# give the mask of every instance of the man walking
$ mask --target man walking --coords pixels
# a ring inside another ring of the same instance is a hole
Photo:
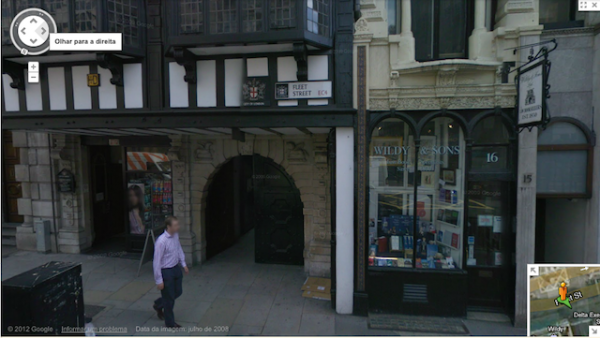
[[[173,216],[168,216],[165,221],[166,229],[164,233],[157,238],[155,246],[153,266],[154,272],[154,276],[157,287],[161,292],[161,297],[155,300],[153,307],[160,320],[164,319],[166,327],[181,327],[175,321],[173,309],[175,301],[182,293],[182,267],[186,274],[189,272],[185,262],[185,257],[179,240],[178,233],[180,227],[177,218]]]

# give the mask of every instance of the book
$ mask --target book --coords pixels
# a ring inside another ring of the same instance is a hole
[[[433,258],[438,252],[438,246],[434,244],[428,244],[427,247],[427,258]]]
[[[390,251],[400,251],[403,249],[401,245],[400,236],[394,235],[393,234],[390,238]]]
[[[452,233],[452,237],[451,246],[457,249],[459,248],[459,235],[456,233]]]
[[[378,238],[378,247],[379,253],[387,253],[388,251],[388,238],[383,236]]]

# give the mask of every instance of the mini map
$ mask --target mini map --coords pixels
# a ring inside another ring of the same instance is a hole
[[[539,266],[539,275],[530,277],[530,336],[588,336],[590,332],[590,326],[600,326],[600,267],[582,266],[557,267],[545,266]]]

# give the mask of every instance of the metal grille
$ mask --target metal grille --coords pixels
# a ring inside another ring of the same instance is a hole
[[[270,7],[270,26],[273,28],[287,28],[296,26],[296,0],[271,0],[269,5]]]
[[[330,15],[329,0],[307,0],[307,31],[324,36],[329,36],[329,27]]]
[[[428,294],[427,285],[415,284],[403,284],[403,302],[412,303],[428,303]]]
[[[241,14],[242,18],[242,32],[258,32],[263,31],[263,23],[264,19],[263,6],[263,0],[245,0],[241,2],[242,6],[242,10]]]
[[[9,31],[11,22],[14,14],[12,10],[12,1],[8,0],[2,0],[2,16],[1,20],[2,26],[2,44],[11,44],[10,37],[10,33]]]
[[[123,45],[128,45],[137,46],[139,43],[139,33],[137,25],[137,19],[139,10],[137,0],[108,0],[107,2],[108,24],[110,32],[122,32]]]
[[[179,5],[180,15],[180,32],[183,34],[188,34],[203,33],[204,29],[204,12],[203,8],[204,2],[203,0],[181,0]]]
[[[78,32],[97,32],[97,1],[89,0],[75,0],[75,30]]]
[[[210,0],[210,32],[214,34],[229,33],[234,33],[238,32],[238,19],[237,0]]]

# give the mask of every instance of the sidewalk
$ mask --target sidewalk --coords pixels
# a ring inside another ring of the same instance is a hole
[[[138,260],[94,255],[48,254],[19,251],[2,258],[2,281],[13,276],[53,260],[81,262],[85,304],[96,311],[92,322],[97,327],[115,327],[126,328],[127,332],[118,335],[404,335],[408,333],[380,330],[372,330],[368,328],[366,317],[339,315],[332,309],[331,302],[302,298],[300,289],[306,278],[302,266],[269,265],[255,264],[253,260],[253,245],[252,236],[246,236],[239,243],[200,266],[191,268],[189,274],[183,278],[183,295],[176,301],[175,310],[176,321],[185,329],[180,332],[163,331],[164,322],[158,320],[151,304],[160,295],[154,284],[151,263],[146,263],[137,278]],[[464,320],[472,335],[525,335],[525,330],[514,329],[509,323],[495,323],[477,320]]]

